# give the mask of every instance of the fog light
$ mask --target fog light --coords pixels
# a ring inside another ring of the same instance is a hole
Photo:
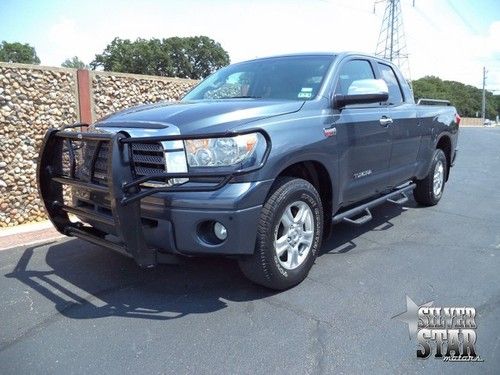
[[[227,231],[226,227],[219,222],[216,222],[214,225],[214,233],[217,238],[222,241],[224,241],[227,237]]]

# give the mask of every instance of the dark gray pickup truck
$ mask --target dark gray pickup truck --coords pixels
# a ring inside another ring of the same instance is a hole
[[[438,204],[455,158],[460,118],[452,106],[416,105],[410,88],[394,64],[371,56],[351,53],[316,53],[265,58],[231,65],[206,78],[178,103],[161,103],[133,108],[106,117],[92,125],[76,124],[48,131],[41,149],[38,170],[39,189],[49,217],[60,232],[128,254],[142,267],[150,267],[172,256],[218,255],[235,257],[245,275],[254,282],[275,289],[285,289],[296,285],[306,277],[333,223],[345,221],[359,226],[371,219],[370,208],[383,202],[404,203],[411,190],[418,204],[430,206]]]

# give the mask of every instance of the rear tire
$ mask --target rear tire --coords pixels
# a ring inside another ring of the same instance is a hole
[[[416,187],[413,192],[415,200],[420,204],[426,206],[433,206],[437,204],[442,197],[447,175],[447,160],[444,152],[440,149],[436,149],[434,153],[430,169],[428,174],[424,179],[416,181]]]
[[[263,206],[257,229],[256,247],[254,254],[239,261],[239,265],[245,276],[255,283],[276,290],[284,290],[299,284],[307,275],[314,262],[321,245],[323,229],[323,211],[321,199],[317,191],[312,184],[303,179],[286,177],[278,180]]]

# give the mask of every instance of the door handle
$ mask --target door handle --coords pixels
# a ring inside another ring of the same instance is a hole
[[[385,126],[384,127],[388,126],[388,125],[393,123],[393,122],[392,118],[384,116],[379,120],[381,126]]]

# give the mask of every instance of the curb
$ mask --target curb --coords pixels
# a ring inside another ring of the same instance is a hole
[[[45,242],[65,237],[57,231],[49,220],[42,222],[29,224],[25,224],[13,227],[4,228],[0,229],[0,251],[11,249],[16,247],[32,245]]]

